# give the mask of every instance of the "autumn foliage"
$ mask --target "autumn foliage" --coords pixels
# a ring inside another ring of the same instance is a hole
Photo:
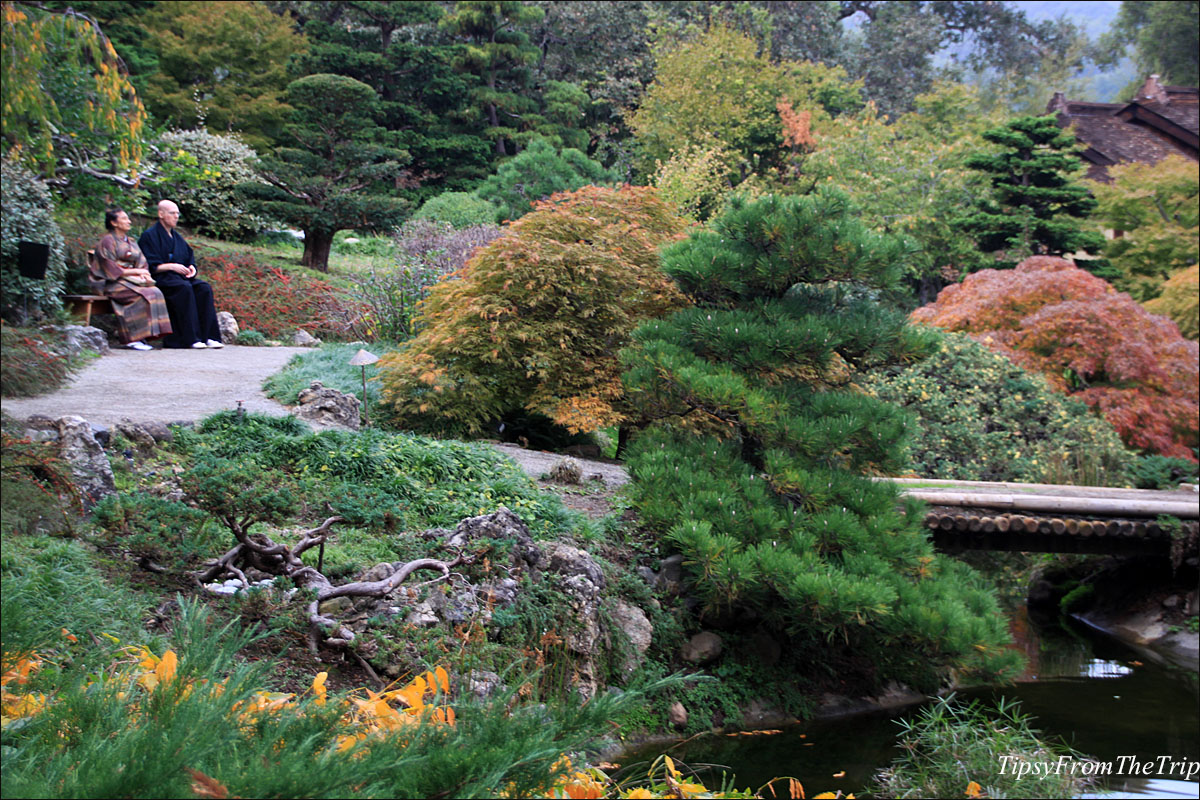
[[[243,255],[231,256],[219,255],[199,261],[200,277],[213,285],[218,310],[232,312],[242,331],[255,330],[270,338],[290,337],[299,327],[317,336],[335,334],[345,330],[347,320],[355,316],[352,302],[326,282],[256,262],[252,257]]]
[[[657,247],[681,236],[685,225],[651,188],[626,186],[617,189],[592,187],[552,196],[509,227],[505,236],[478,252],[465,267],[431,290],[416,324],[420,332],[403,351],[381,359],[383,395],[407,423],[419,427],[456,427],[476,431],[489,421],[520,408],[543,413],[576,433],[622,422],[625,414],[617,353],[639,322],[681,308],[685,300],[658,267]]]
[[[1028,258],[1014,270],[984,270],[942,291],[936,302],[913,313],[912,320],[967,334],[1026,368],[1044,375],[1052,386],[1100,411],[1128,445],[1163,455],[1196,460],[1193,451],[1198,442],[1198,345],[1183,338],[1174,322],[1155,315],[1102,280],[1060,258],[1043,256]]]

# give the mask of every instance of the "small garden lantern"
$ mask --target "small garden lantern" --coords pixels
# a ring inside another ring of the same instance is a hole
[[[379,357],[364,349],[359,349],[348,363],[353,366],[360,366],[362,373],[362,418],[364,426],[369,425],[365,367],[378,361]]]

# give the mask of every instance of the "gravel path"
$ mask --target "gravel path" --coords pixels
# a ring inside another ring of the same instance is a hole
[[[220,350],[157,350],[143,353],[117,347],[91,362],[61,390],[41,397],[3,399],[3,412],[21,421],[36,413],[54,419],[69,415],[79,416],[92,423],[109,427],[126,419],[136,422],[195,422],[221,410],[235,409],[240,400],[247,411],[284,416],[290,409],[267,397],[260,388],[265,379],[281,370],[293,356],[309,349],[300,347],[251,347],[228,345]],[[535,479],[548,472],[564,456],[497,443],[496,448],[513,460]],[[586,478],[599,473],[608,487],[615,487],[629,481],[624,468],[614,464],[577,458]]]
[[[92,423],[108,426],[126,419],[149,422],[197,421],[221,410],[234,409],[241,400],[246,410],[280,416],[288,414],[287,408],[266,396],[260,388],[264,379],[280,370],[294,355],[308,350],[300,347],[241,347],[229,345],[219,350],[157,350],[147,353],[118,348],[92,362],[61,390],[41,397],[4,399],[1,406],[6,414],[21,420],[38,413],[53,418],[77,414]]]

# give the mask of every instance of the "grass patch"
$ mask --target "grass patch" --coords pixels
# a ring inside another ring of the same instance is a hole
[[[152,598],[127,585],[115,581],[99,568],[95,554],[78,541],[47,536],[10,536],[4,537],[0,569],[2,588],[0,595],[0,621],[4,652],[9,653],[31,652],[61,641],[64,627],[81,638],[85,635],[110,634],[126,642],[149,642],[156,638],[143,631],[142,622],[147,610],[155,605]]]
[[[284,404],[295,404],[300,391],[308,388],[313,381],[319,381],[325,386],[361,398],[362,392],[362,368],[351,366],[349,362],[361,345],[325,343],[319,348],[294,356],[282,370],[264,381],[263,388],[268,396]],[[380,401],[379,384],[375,379],[379,372],[378,365],[366,366],[368,403],[372,412],[383,411]],[[370,352],[380,356],[395,349],[394,345],[380,342],[369,345]]]
[[[877,778],[875,793],[882,797],[905,798],[981,797],[994,798],[1077,798],[1092,782],[1070,770],[1035,775],[1026,768],[1054,762],[1063,754],[1074,760],[1084,758],[1070,749],[1047,744],[1030,725],[1030,718],[1020,713],[1015,704],[1002,702],[993,710],[985,710],[978,702],[960,703],[952,695],[936,700],[920,712],[915,719],[902,720],[901,755]],[[1010,765],[1002,774],[1001,766]]]

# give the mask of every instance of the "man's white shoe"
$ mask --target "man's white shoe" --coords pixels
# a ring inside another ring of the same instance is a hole
[[[209,347],[203,342],[196,342],[191,345],[191,349],[206,349]]]
[[[127,348],[140,351],[151,351],[155,349],[141,341],[136,341],[128,344]]]
[[[209,339],[206,343],[208,348],[215,349],[220,349],[224,347],[224,344],[220,341]]]

